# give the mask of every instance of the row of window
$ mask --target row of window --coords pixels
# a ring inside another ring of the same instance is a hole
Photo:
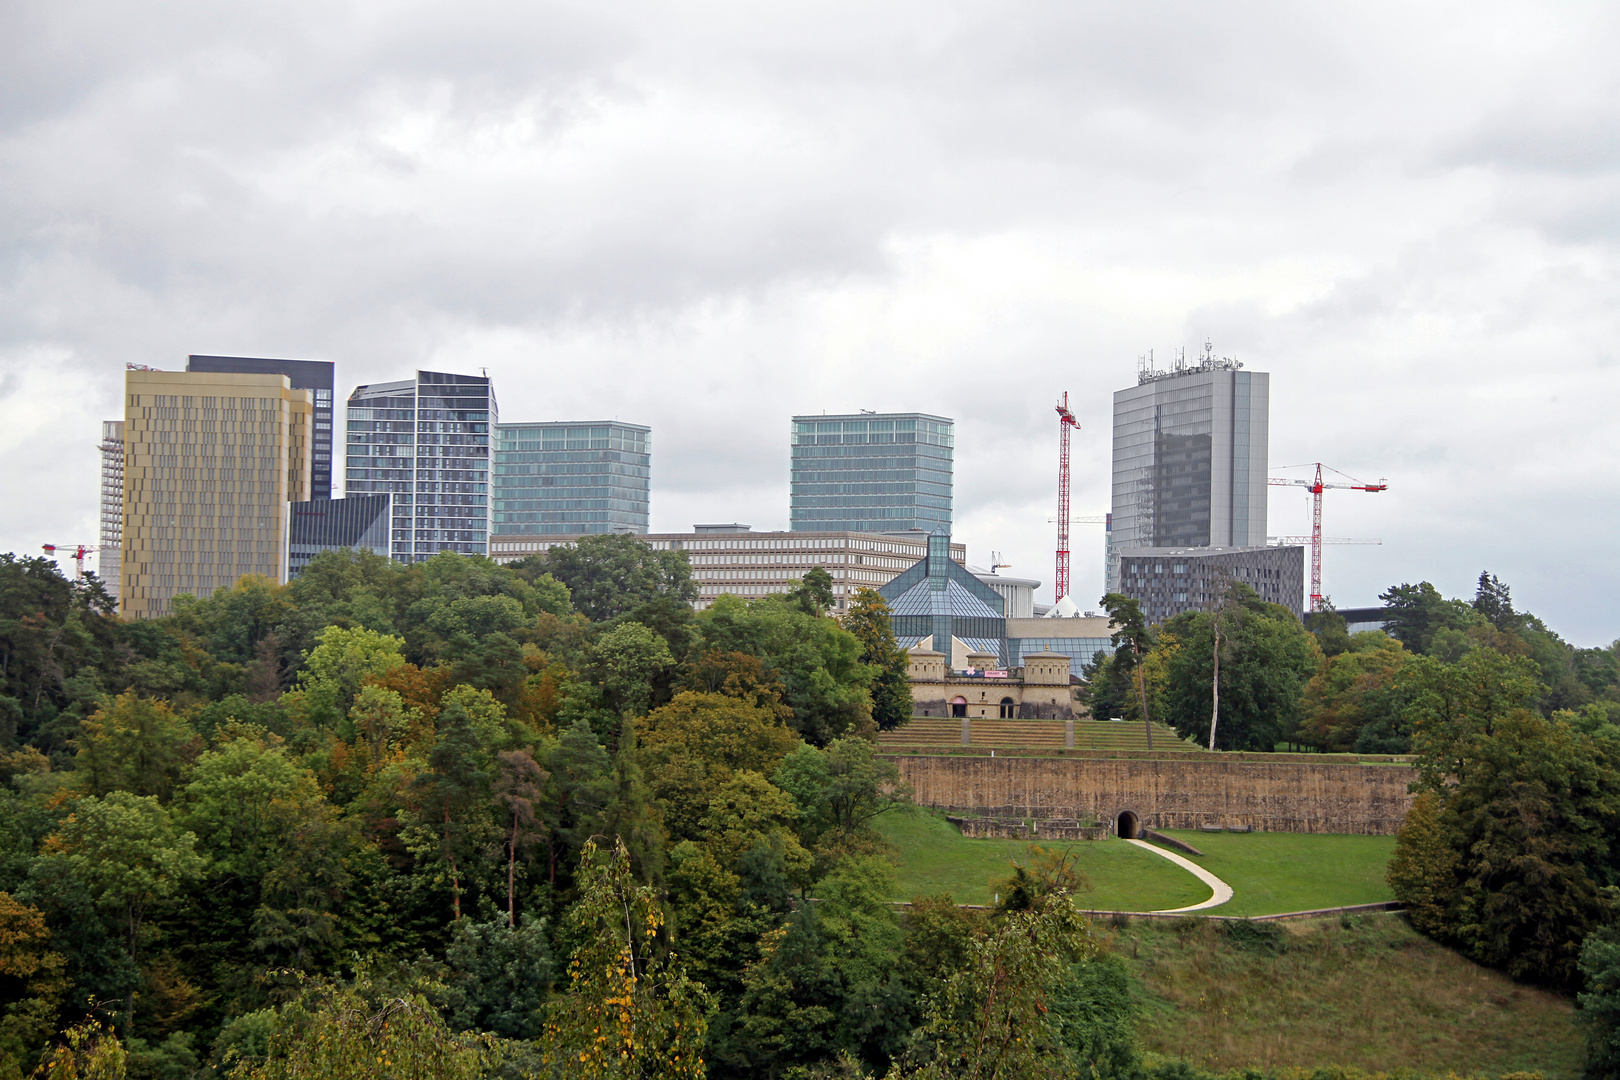
[[[944,512],[946,521],[952,506],[951,498],[917,492],[912,494],[900,505],[894,505],[894,500],[879,495],[805,495],[794,492],[790,497],[790,511],[793,517],[833,517],[837,511],[843,511],[845,516],[857,516],[870,519],[904,519],[939,516],[923,514],[922,510],[930,508]],[[823,510],[821,514],[803,512],[817,509]],[[874,531],[861,529],[851,529],[848,531]],[[859,515],[851,515],[851,511],[859,511]]]

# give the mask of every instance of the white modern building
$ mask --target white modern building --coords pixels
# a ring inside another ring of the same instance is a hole
[[[848,599],[861,587],[879,588],[927,555],[927,535],[919,530],[891,533],[830,532],[756,532],[743,523],[697,525],[691,533],[641,534],[637,538],[656,550],[687,551],[700,592],[693,606],[701,610],[725,593],[748,599],[789,592],[813,567],[822,567],[833,577],[837,611],[846,608]],[[499,533],[491,538],[491,557],[503,564],[579,541],[579,536],[538,537]],[[966,564],[966,545],[951,544],[951,560]]]

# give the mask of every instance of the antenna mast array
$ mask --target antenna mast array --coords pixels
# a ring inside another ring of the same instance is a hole
[[[1078,429],[1080,425],[1068,407],[1068,392],[1065,391],[1056,407],[1060,425],[1058,536],[1056,556],[1054,603],[1069,595],[1069,575],[1070,561],[1069,538],[1070,510],[1070,441],[1071,429]]]

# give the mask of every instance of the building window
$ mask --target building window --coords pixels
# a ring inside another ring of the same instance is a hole
[[[1003,697],[1000,702],[999,709],[999,717],[1005,719],[1010,719],[1015,717],[1016,711],[1016,704],[1011,697]]]

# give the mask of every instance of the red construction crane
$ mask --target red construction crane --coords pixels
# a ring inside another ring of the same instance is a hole
[[[1069,567],[1070,561],[1069,538],[1070,508],[1070,441],[1071,429],[1079,429],[1080,425],[1068,407],[1068,394],[1066,390],[1056,407],[1060,423],[1059,502],[1057,519],[1058,525],[1054,604],[1069,594]]]
[[[45,544],[41,546],[45,553],[53,556],[62,555],[74,559],[76,566],[75,580],[82,580],[84,573],[84,560],[87,555],[98,550],[96,546],[81,544],[71,544],[63,545]]]
[[[1311,538],[1311,575],[1310,612],[1322,611],[1323,603],[1321,566],[1323,540],[1321,526],[1323,490],[1331,488],[1377,492],[1388,490],[1383,478],[1376,484],[1365,483],[1320,463],[1308,463],[1285,468],[1315,467],[1314,480],[1269,477],[1268,484],[1275,486],[1297,486],[1307,488],[1313,495],[1313,514]],[[1323,482],[1323,468],[1345,477],[1351,483]]]

